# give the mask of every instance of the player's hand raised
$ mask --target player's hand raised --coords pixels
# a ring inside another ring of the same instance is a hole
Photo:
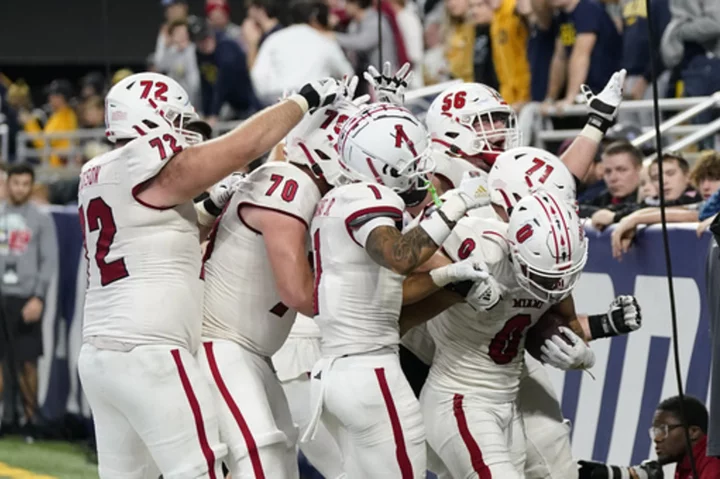
[[[341,99],[347,99],[350,92],[348,84],[331,78],[327,78],[307,83],[301,88],[298,93],[289,97],[290,100],[294,101],[302,108],[304,112],[312,112],[319,108],[330,105]]]
[[[623,69],[614,73],[604,88],[599,94],[595,95],[587,85],[583,84],[580,89],[586,100],[589,111],[589,122],[594,126],[604,133],[612,125],[616,118],[618,110],[623,98],[623,87],[627,71]]]
[[[489,274],[485,265],[483,262],[471,258],[434,269],[429,273],[434,283],[439,287],[443,287],[451,283],[455,283],[463,281],[484,281],[488,279]]]
[[[577,369],[590,369],[595,363],[595,355],[591,348],[576,334],[569,328],[563,326],[559,328],[563,338],[555,334],[540,347],[542,353],[541,360],[545,363],[562,370]]]
[[[405,99],[405,92],[409,83],[413,76],[413,72],[410,68],[410,63],[405,63],[393,76],[391,72],[392,67],[390,62],[384,62],[382,74],[373,66],[369,66],[367,71],[363,75],[377,95],[378,101],[392,103],[403,107]]]

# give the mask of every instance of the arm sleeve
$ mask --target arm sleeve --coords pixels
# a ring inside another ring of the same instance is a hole
[[[38,270],[39,270],[37,282],[33,292],[33,295],[44,299],[49,285],[57,270],[58,264],[58,245],[56,235],[55,226],[51,216],[43,212],[40,212],[41,218],[39,236],[39,249],[40,249]]]
[[[368,237],[373,230],[380,226],[402,227],[404,204],[399,196],[388,188],[377,185],[372,185],[372,189],[365,184],[360,184],[349,193],[354,197],[348,202],[345,218],[346,229],[354,241],[364,249]],[[377,196],[372,192],[379,191]]]

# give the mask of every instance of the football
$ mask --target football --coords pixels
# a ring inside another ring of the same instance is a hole
[[[540,360],[542,354],[541,347],[544,343],[554,335],[558,335],[571,344],[564,334],[560,332],[559,327],[564,325],[564,318],[557,314],[551,312],[547,312],[526,332],[525,348],[535,359]]]

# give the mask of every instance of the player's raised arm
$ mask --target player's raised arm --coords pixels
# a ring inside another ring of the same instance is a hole
[[[245,166],[268,151],[284,138],[293,127],[297,125],[307,111],[333,103],[344,91],[344,86],[331,78],[307,84],[296,94],[281,102],[258,113],[227,134],[213,140],[187,148],[176,155],[138,195],[139,199],[153,206],[166,207],[177,205],[194,197],[229,174]]]

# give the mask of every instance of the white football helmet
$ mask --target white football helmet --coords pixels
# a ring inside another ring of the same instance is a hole
[[[508,227],[508,237],[512,262],[520,286],[536,298],[548,302],[559,302],[575,287],[587,260],[587,242],[582,224],[574,208],[566,203],[560,198],[542,189],[525,197],[518,202],[510,216]]]
[[[195,144],[203,140],[203,134],[210,136],[210,126],[200,120],[194,108],[191,104],[187,92],[174,80],[162,74],[146,72],[132,75],[122,80],[111,88],[105,99],[106,113],[106,136],[110,142],[114,143],[118,140],[127,140],[146,135],[152,130],[166,124],[174,131],[182,135],[189,144]],[[186,129],[190,123],[194,123],[194,130]]]
[[[427,175],[433,172],[434,168],[429,149],[429,137],[422,123],[404,108],[387,103],[377,103],[364,107],[344,123],[339,136],[338,147],[340,154],[339,162],[342,174],[349,182],[360,181],[378,183],[388,187],[400,194],[426,189]]]
[[[426,123],[434,146],[441,148],[474,163],[478,167],[486,169],[493,165],[499,153],[520,145],[520,132],[517,126],[517,118],[515,112],[494,89],[479,83],[467,83],[449,88],[435,98],[427,112]]]
[[[491,202],[501,207],[510,215],[517,203],[536,189],[545,189],[566,203],[574,207],[576,203],[576,186],[575,179],[563,162],[556,156],[542,149],[531,147],[518,147],[506,151],[498,156],[488,175],[488,185],[490,190]]]
[[[285,140],[285,155],[288,162],[307,166],[315,176],[334,186],[338,184],[341,173],[338,159],[337,142],[343,124],[361,108],[350,102],[341,102],[330,106],[319,109],[310,114],[306,114],[303,119],[288,135]]]

